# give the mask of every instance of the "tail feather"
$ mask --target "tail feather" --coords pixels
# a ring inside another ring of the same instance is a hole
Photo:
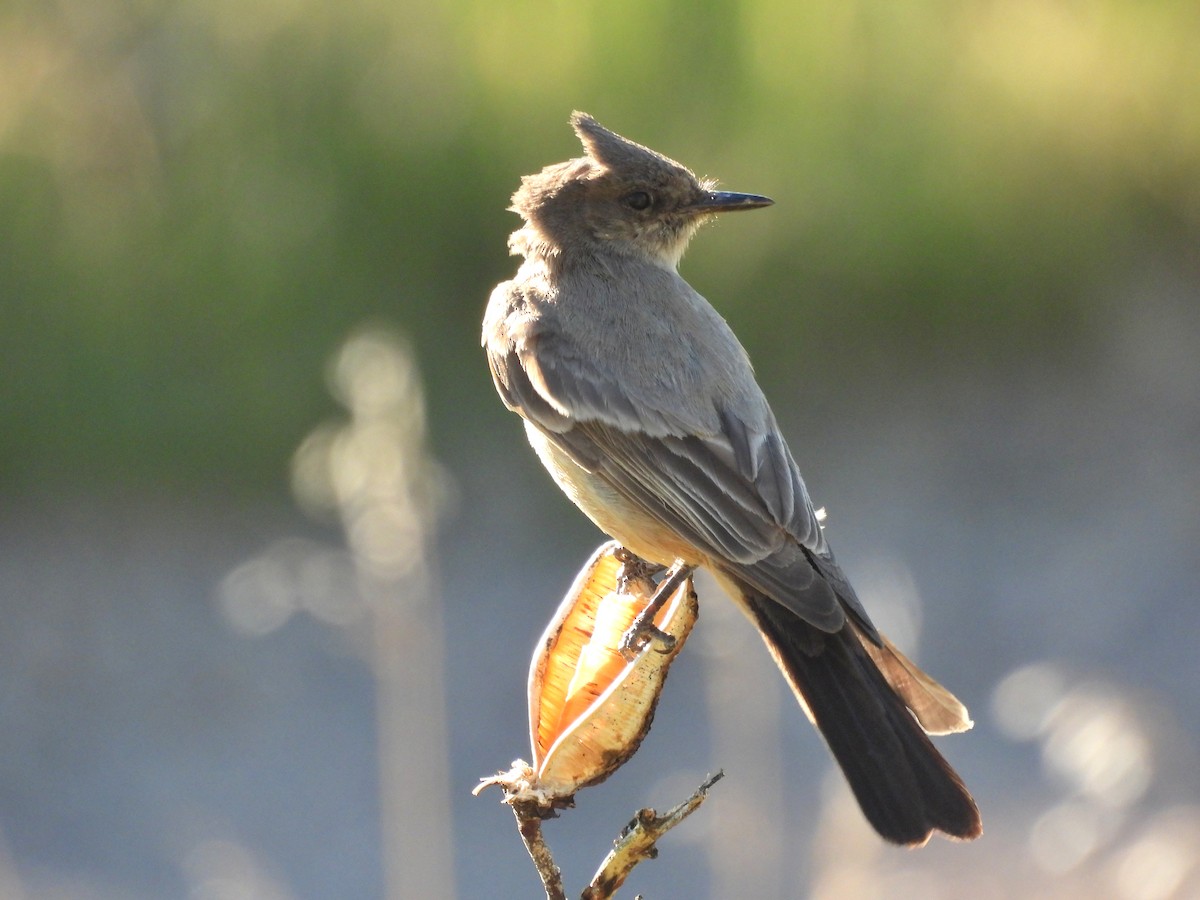
[[[756,594],[747,594],[744,601],[761,631],[771,653],[830,748],[867,819],[883,838],[902,845],[924,845],[935,830],[965,841],[978,837],[983,830],[977,807],[958,775],[934,747],[914,716],[890,685],[849,625],[834,635],[822,632],[778,604]]]
[[[882,646],[878,646],[856,629],[856,636],[884,678],[914,715],[927,734],[942,735],[969,730],[973,725],[966,708],[954,695],[918,667],[881,633]]]

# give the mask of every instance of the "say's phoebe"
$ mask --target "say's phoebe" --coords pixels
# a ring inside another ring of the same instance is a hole
[[[587,154],[524,178],[511,207],[526,223],[510,237],[510,251],[525,258],[515,278],[499,285],[491,295],[483,324],[483,341],[497,389],[506,407],[522,416],[531,445],[563,491],[603,530],[635,554],[654,563],[706,566],[753,621],[805,711],[823,735],[869,821],[883,837],[898,844],[923,845],[934,830],[965,840],[981,834],[979,811],[963,783],[925,735],[965,730],[971,724],[963,705],[904,656],[876,629],[830,550],[800,474],[750,366],[747,354],[719,313],[678,274],[676,266],[695,230],[715,213],[769,206],[765,197],[716,191],[682,165],[603,128],[589,115],[575,112],[571,122]]]

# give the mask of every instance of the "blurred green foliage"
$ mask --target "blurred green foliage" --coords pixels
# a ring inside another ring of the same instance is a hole
[[[397,323],[417,339],[439,443],[467,440],[500,416],[477,345],[478,321],[490,287],[514,270],[503,241],[517,220],[503,210],[519,176],[578,153],[565,121],[573,107],[736,188],[773,195],[778,206],[701,236],[683,271],[731,318],[767,377],[823,372],[829,379],[851,375],[864,354],[881,351],[922,367],[952,356],[1018,364],[1022,354],[1081,341],[1132,270],[1161,258],[1194,273],[1200,225],[1200,8],[1193,3],[1042,0],[908,4],[822,0],[544,2],[317,0],[55,0],[8,4],[0,16],[0,487],[6,494],[81,489],[284,491],[287,456],[330,405],[321,371],[335,344],[363,319]]]

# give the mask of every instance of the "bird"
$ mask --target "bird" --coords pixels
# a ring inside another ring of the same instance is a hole
[[[972,726],[965,707],[950,692],[916,666],[875,627],[829,546],[821,520],[743,347],[718,311],[680,276],[677,266],[696,229],[716,215],[771,206],[768,197],[719,190],[683,165],[604,127],[586,113],[574,112],[570,120],[585,154],[523,177],[510,206],[524,221],[509,239],[510,253],[523,258],[515,277],[496,286],[487,302],[481,338],[496,389],[506,407],[521,416],[530,444],[559,487],[601,530],[652,565],[707,569],[755,626],[806,715],[824,738],[869,823],[889,843],[922,847],[935,832],[954,840],[973,840],[983,832],[979,810],[963,781],[926,736],[962,731]]]

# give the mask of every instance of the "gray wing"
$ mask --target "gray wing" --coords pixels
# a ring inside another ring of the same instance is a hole
[[[713,559],[731,575],[753,587],[822,630],[836,631],[844,625],[846,611],[873,641],[877,633],[829,549],[798,470],[760,393],[755,395],[761,406],[742,416],[731,404],[705,409],[663,408],[664,393],[647,392],[632,403],[626,389],[604,379],[601,367],[587,365],[586,357],[571,358],[557,335],[550,342],[527,334],[524,341],[488,346],[494,380],[505,404],[525,417],[580,466],[605,481],[631,503]],[[762,421],[752,427],[744,421],[755,414]]]

